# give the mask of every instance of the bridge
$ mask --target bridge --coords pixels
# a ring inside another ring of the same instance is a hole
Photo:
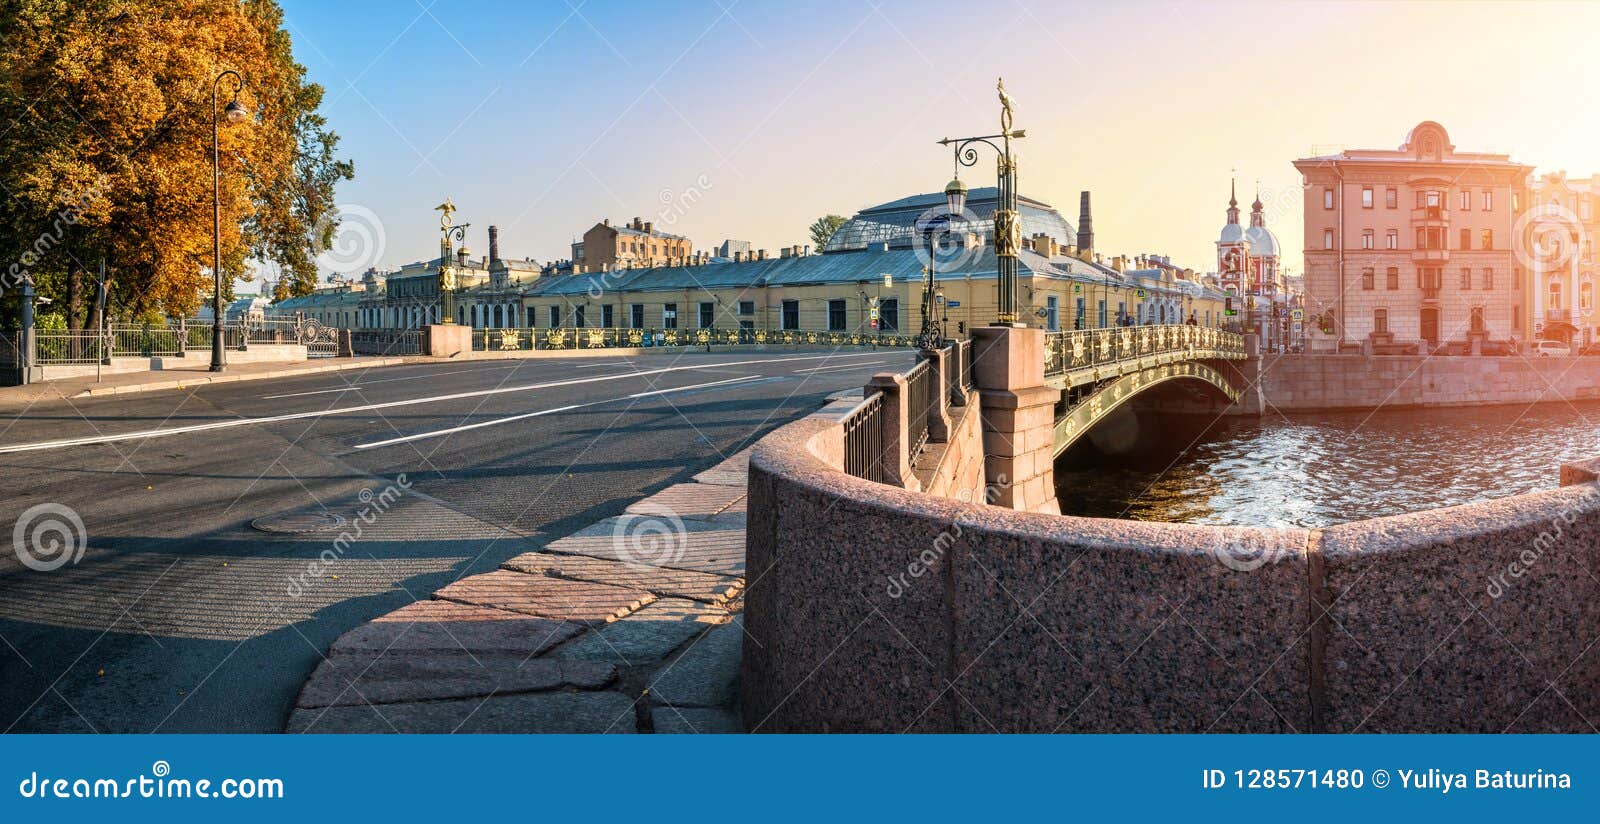
[[[1093,426],[1134,397],[1158,385],[1176,381],[1191,384],[1202,392],[1210,390],[1231,402],[1238,400],[1242,393],[1219,367],[1226,361],[1244,360],[1247,355],[1244,336],[1218,329],[1184,325],[1163,325],[1047,333],[1045,351],[1045,384],[1063,391],[1054,426],[1052,454],[1058,456]]]

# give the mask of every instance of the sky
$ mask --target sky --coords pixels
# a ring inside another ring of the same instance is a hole
[[[1274,3],[829,0],[803,3],[750,0],[490,2],[281,0],[297,58],[326,90],[323,109],[357,175],[337,190],[346,225],[324,259],[346,273],[426,259],[437,252],[437,204],[451,197],[474,255],[487,253],[487,226],[498,225],[503,258],[567,258],[571,241],[600,219],[644,218],[707,249],[730,237],[769,249],[808,242],[807,226],[820,214],[843,214],[917,192],[939,191],[952,174],[951,155],[936,139],[998,131],[997,76],[1015,100],[1021,193],[1054,205],[1075,224],[1079,190],[1093,191],[1096,250],[1109,254],[1166,254],[1181,266],[1212,270],[1232,174],[1246,205],[1259,187],[1291,272],[1301,269],[1301,184],[1293,159],[1343,148],[1396,148],[1418,121],[1438,120],[1460,150],[1509,152],[1520,162],[1582,176],[1600,172],[1600,108],[1587,103],[1600,78],[1593,33],[1600,30],[1600,5],[1569,3]],[[992,185],[994,163],[987,157],[963,175],[972,186]]]

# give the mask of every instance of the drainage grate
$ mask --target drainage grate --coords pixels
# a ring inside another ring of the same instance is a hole
[[[258,518],[251,522],[252,527],[262,532],[295,534],[316,532],[340,528],[346,523],[346,519],[340,515],[328,512],[315,512],[313,513],[296,513]]]

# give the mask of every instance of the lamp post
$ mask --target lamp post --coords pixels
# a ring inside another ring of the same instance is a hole
[[[214,80],[212,92],[213,136],[213,199],[214,215],[213,238],[213,271],[214,277],[212,353],[210,367],[211,373],[224,371],[222,276],[222,267],[220,257],[220,165],[218,91],[225,77],[233,80],[232,98],[220,115],[233,125],[248,118],[248,112],[238,100],[238,95],[244,85],[241,75],[231,69],[222,71]]]
[[[441,252],[438,285],[441,299],[439,324],[450,325],[455,324],[454,292],[458,284],[454,267],[451,266],[452,253],[452,238],[465,244],[465,233],[471,224],[453,225],[452,220],[456,208],[450,198],[434,209],[441,212]]]
[[[1016,308],[1016,283],[1021,232],[1017,196],[1017,163],[1011,152],[1011,139],[1025,137],[1024,130],[1012,128],[1014,103],[1004,89],[1002,79],[996,84],[1001,106],[1001,130],[998,134],[939,140],[938,144],[952,146],[958,171],[961,166],[973,167],[977,160],[976,143],[986,144],[997,151],[998,204],[993,219],[997,264],[998,317],[995,325],[1020,327],[1026,325],[1018,319]],[[967,192],[958,175],[946,188],[947,204],[953,214],[959,214],[963,209]]]

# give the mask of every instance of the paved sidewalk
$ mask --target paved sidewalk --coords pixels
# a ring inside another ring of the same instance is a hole
[[[736,707],[736,681],[742,645],[741,597],[744,585],[745,511],[748,449],[699,474],[630,505],[621,516],[604,519],[533,552],[510,558],[499,570],[463,578],[422,600],[380,617],[339,637],[302,689],[287,725],[287,732],[345,733],[558,732],[591,733],[742,733]]]
[[[52,380],[21,386],[0,387],[0,408],[27,406],[42,401],[144,392],[167,389],[182,389],[207,384],[301,376],[311,374],[388,366],[418,361],[413,357],[365,357],[360,356],[295,362],[230,364],[226,371],[216,374],[209,372],[209,362],[199,362],[195,365],[162,370],[146,370],[105,375],[98,381],[92,376]]]

